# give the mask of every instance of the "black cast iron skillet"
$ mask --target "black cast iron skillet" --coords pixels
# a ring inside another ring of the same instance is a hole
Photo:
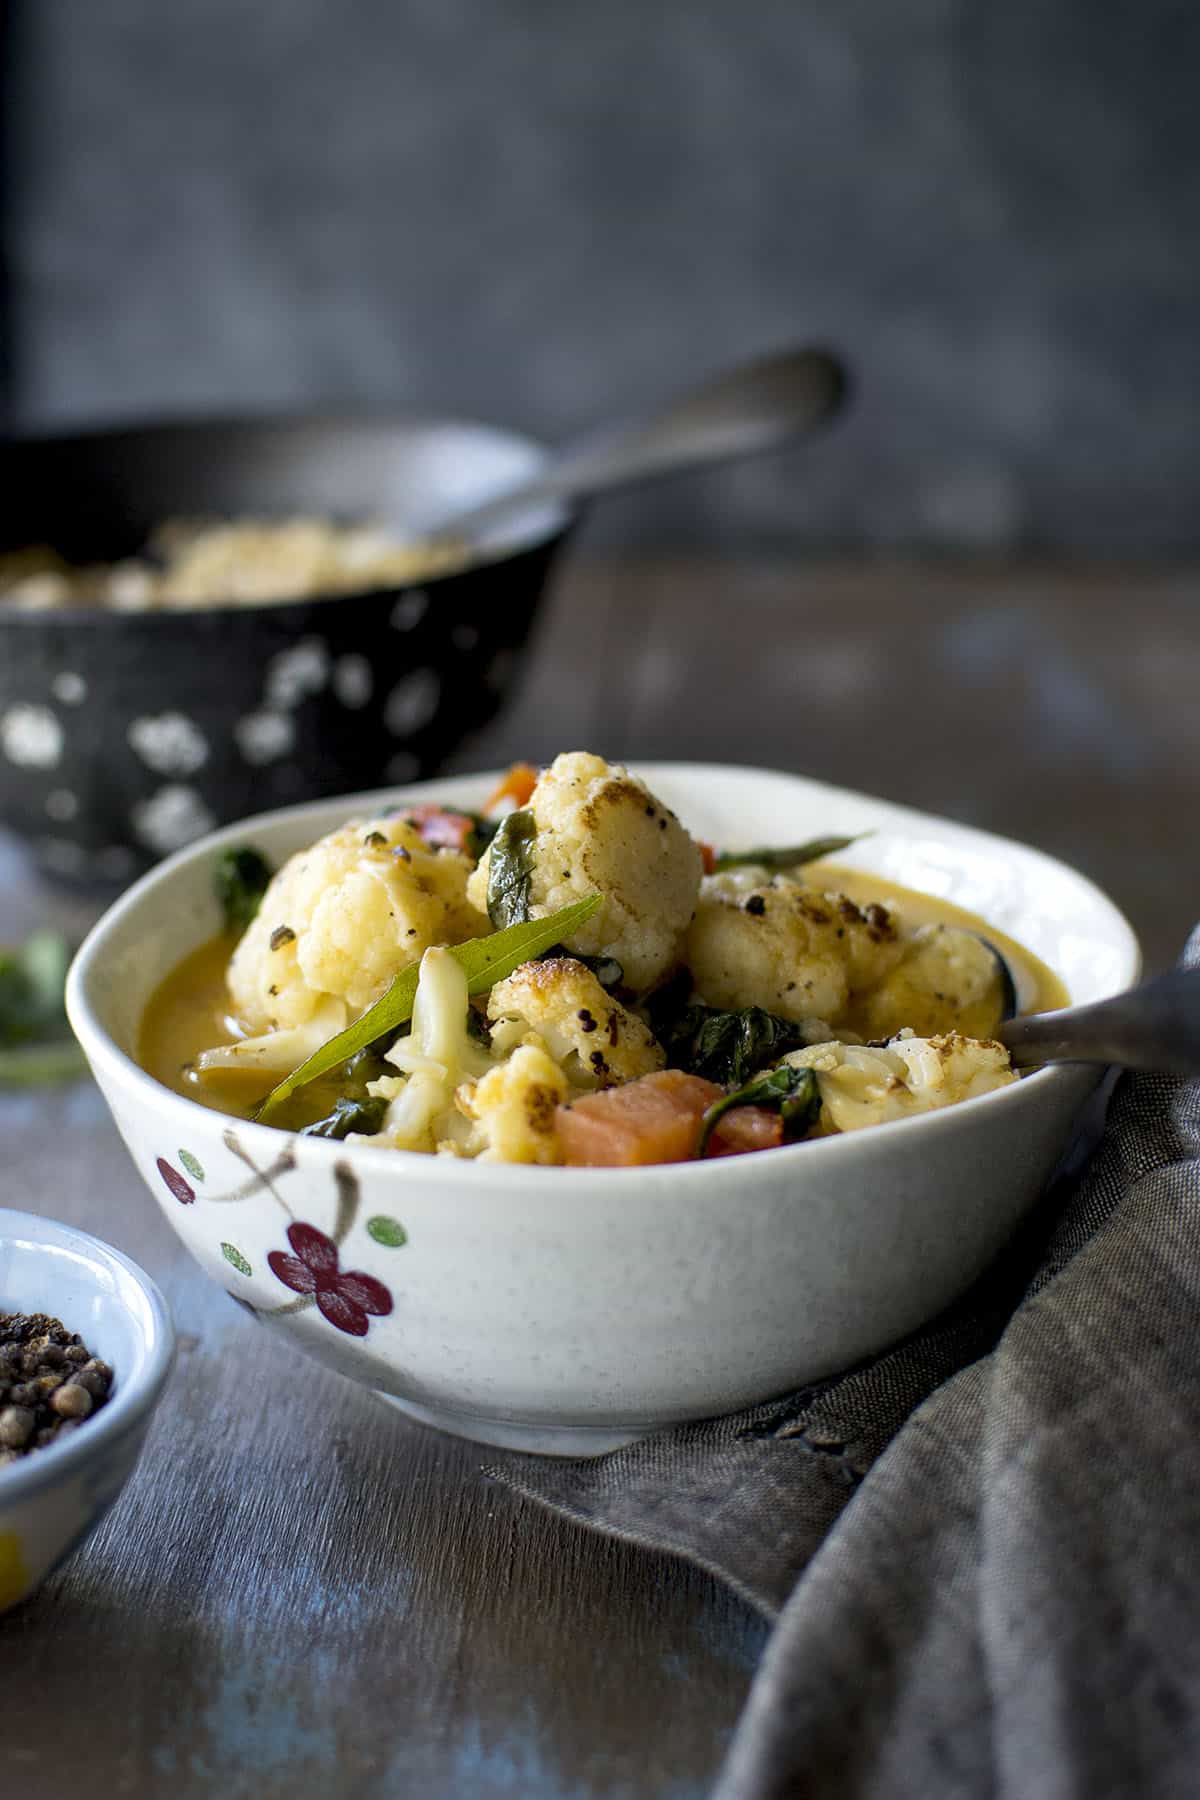
[[[563,503],[535,508],[482,539],[472,563],[432,580],[327,599],[129,614],[100,605],[25,613],[0,605],[0,818],[55,875],[113,883],[214,825],[302,799],[422,778],[494,714],[514,680],[549,571],[574,516]],[[0,549],[47,543],[72,562],[109,561],[138,552],[156,527],[171,517],[287,517],[301,514],[378,520],[402,533],[414,523],[465,506],[537,470],[545,452],[527,439],[475,423],[328,418],[319,420],[174,424],[0,443]]]

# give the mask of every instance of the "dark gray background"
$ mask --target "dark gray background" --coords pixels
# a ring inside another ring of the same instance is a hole
[[[18,426],[150,414],[353,402],[485,416],[553,437],[664,392],[733,355],[809,335],[845,346],[860,375],[856,416],[817,448],[605,507],[592,529],[607,540],[1180,552],[1200,542],[1200,368],[1197,355],[1200,12],[1192,0],[973,0],[160,0],[25,0],[10,11],[8,139],[11,409]]]

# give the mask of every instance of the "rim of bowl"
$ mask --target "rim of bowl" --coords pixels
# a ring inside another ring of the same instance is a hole
[[[289,609],[391,596],[451,581],[468,573],[561,545],[579,524],[587,503],[562,497],[533,503],[538,513],[548,515],[550,522],[507,543],[470,555],[464,563],[409,580],[351,591],[250,601],[211,601],[189,606],[126,610],[99,602],[74,602],[65,607],[31,608],[7,607],[0,597],[0,623],[21,620],[32,622],[23,629],[46,621],[81,623],[103,630],[102,620],[177,621],[198,613],[233,613],[240,617],[281,613]],[[134,422],[100,422],[75,432],[40,432],[9,439],[7,449],[65,446],[113,437],[138,438],[162,432],[315,429],[400,427],[415,430],[450,429],[483,434],[549,457],[551,448],[528,434],[484,421],[453,415],[424,414],[404,416],[366,411],[358,413],[288,411],[265,414],[164,415]]]
[[[63,1247],[82,1252],[90,1263],[101,1262],[135,1285],[146,1304],[147,1316],[139,1328],[146,1356],[145,1365],[138,1374],[118,1383],[113,1397],[87,1423],[86,1429],[71,1433],[65,1442],[53,1443],[20,1462],[0,1468],[0,1505],[70,1478],[107,1445],[136,1429],[157,1404],[174,1362],[177,1340],[168,1306],[157,1284],[127,1255],[88,1232],[47,1217],[18,1210],[0,1209],[0,1243],[24,1239],[43,1249],[56,1237]]]
[[[264,1151],[290,1133],[205,1106],[159,1083],[116,1043],[97,1018],[88,990],[91,977],[115,929],[153,900],[155,890],[184,866],[207,859],[213,852],[258,827],[345,805],[348,817],[378,801],[393,804],[418,791],[427,795],[439,785],[439,779],[277,808],[222,827],[178,851],[147,872],[107,909],[84,939],[68,971],[65,1010],[92,1067],[102,1063],[111,1078],[166,1113],[185,1119],[231,1121]],[[770,1157],[737,1157],[738,1186],[782,1172],[785,1156],[790,1170],[799,1171],[806,1161],[886,1155],[898,1132],[969,1132],[981,1106],[1019,1113],[1052,1084],[1062,1085],[1081,1064],[1057,1064],[1033,1071],[1000,1089],[942,1108],[857,1131],[773,1148]],[[567,1180],[576,1192],[593,1186],[642,1192],[649,1186],[730,1179],[729,1158],[712,1158],[697,1162],[595,1168],[488,1163],[477,1171],[484,1186],[501,1191],[556,1178]],[[387,1169],[450,1188],[475,1166],[468,1160],[394,1148],[312,1138],[305,1140],[312,1154],[332,1162],[348,1155],[379,1171]],[[1132,926],[1108,895],[1086,876],[1050,854],[975,827],[916,813],[930,822],[950,824],[1001,845],[1032,852],[1091,892],[1109,911],[1124,954],[1124,987],[1132,986],[1141,971],[1141,947]],[[751,777],[791,779],[822,788],[831,784],[748,765],[633,760],[634,772],[695,776],[732,771]],[[498,770],[440,779],[496,781]]]

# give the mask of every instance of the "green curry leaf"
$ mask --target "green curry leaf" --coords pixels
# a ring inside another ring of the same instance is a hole
[[[492,924],[498,931],[529,919],[530,884],[535,863],[536,822],[529,810],[517,810],[507,815],[501,822],[491,842],[487,895],[487,911]]]
[[[798,846],[787,848],[757,848],[741,852],[728,852],[717,855],[714,867],[717,872],[743,866],[760,866],[772,872],[782,872],[839,852],[859,840],[856,836],[830,836],[811,840]]]
[[[753,1105],[780,1111],[786,1139],[798,1139],[817,1121],[821,1104],[817,1079],[812,1069],[797,1069],[785,1063],[776,1068],[760,1075],[712,1104],[703,1115],[695,1156],[703,1159],[713,1131],[723,1116],[735,1107]]]
[[[524,963],[534,959],[587,922],[602,904],[600,894],[593,894],[542,919],[526,921],[448,949],[466,974],[469,995],[485,993]],[[419,976],[419,963],[413,963],[397,975],[383,997],[355,1022],[329,1040],[271,1091],[252,1117],[261,1123],[270,1122],[270,1115],[303,1086],[343,1064],[360,1051],[411,1020]]]

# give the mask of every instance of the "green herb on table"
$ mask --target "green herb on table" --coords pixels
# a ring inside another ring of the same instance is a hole
[[[782,1120],[785,1141],[797,1141],[817,1122],[821,1104],[817,1080],[813,1071],[784,1064],[758,1076],[714,1103],[703,1115],[700,1135],[695,1153],[697,1158],[703,1158],[713,1131],[723,1116],[736,1107],[752,1105],[779,1112]]]
[[[771,872],[783,872],[840,852],[858,840],[858,836],[830,836],[811,840],[798,846],[785,848],[757,848],[745,851],[720,853],[715,857],[714,870],[718,872],[745,866],[762,867]]]
[[[531,811],[519,810],[507,815],[501,822],[491,842],[487,896],[487,911],[492,924],[498,931],[529,919],[530,886],[535,863],[536,824]]]
[[[222,853],[215,866],[213,879],[217,898],[222,910],[226,932],[242,934],[257,915],[263,896],[272,877],[272,870],[263,856],[254,847],[244,846],[230,849]]]
[[[86,1061],[70,1032],[64,1008],[65,981],[71,955],[70,945],[56,933],[44,930],[35,932],[20,947],[0,948],[0,1086],[36,1086],[74,1079],[88,1072]]]
[[[526,921],[448,949],[466,974],[469,996],[485,993],[524,963],[538,958],[543,952],[580,928],[600,908],[600,895],[593,894],[542,919]],[[270,1092],[252,1117],[265,1124],[273,1113],[297,1091],[411,1021],[419,977],[419,963],[413,963],[396,976],[386,993],[354,1023],[328,1041]]]

